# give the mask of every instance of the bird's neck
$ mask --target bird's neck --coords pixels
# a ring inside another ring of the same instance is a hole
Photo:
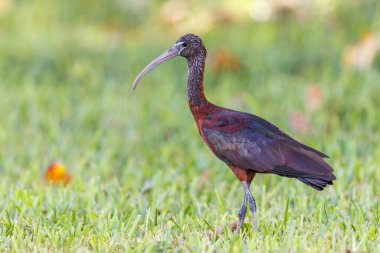
[[[195,118],[197,119],[199,115],[198,114],[202,113],[204,108],[209,104],[204,94],[203,81],[203,76],[204,72],[206,55],[206,51],[202,51],[198,55],[191,57],[187,58],[188,66],[188,72],[189,70],[188,76],[187,91],[189,106]]]

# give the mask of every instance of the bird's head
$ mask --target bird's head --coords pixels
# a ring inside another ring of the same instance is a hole
[[[176,56],[181,56],[189,59],[189,58],[198,56],[200,54],[206,55],[206,50],[202,41],[199,37],[193,34],[187,34],[180,37],[171,48],[166,51],[149,63],[140,73],[136,78],[133,84],[133,89],[135,89],[142,78],[149,72],[154,68],[160,64]]]
[[[206,52],[204,45],[202,41],[197,35],[191,34],[187,34],[182,36],[177,40],[175,44],[178,44],[182,46],[182,48],[179,53],[179,55],[184,57],[187,58],[194,57],[198,55]]]

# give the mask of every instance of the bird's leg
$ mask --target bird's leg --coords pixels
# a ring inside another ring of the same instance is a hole
[[[245,191],[244,196],[243,203],[241,209],[239,211],[239,219],[237,227],[236,226],[235,232],[238,232],[241,228],[245,218],[247,209],[247,198],[248,200],[248,196]]]
[[[242,169],[232,165],[229,165],[230,168],[237,177],[241,182],[243,184],[244,190],[244,197],[243,204],[240,210],[239,211],[239,219],[238,224],[235,231],[237,232],[240,230],[243,223],[246,215],[247,206],[247,202],[248,200],[249,204],[253,217],[252,220],[253,225],[253,229],[257,229],[256,219],[255,215],[256,211],[256,206],[255,201],[249,189],[249,187],[252,181],[255,176],[255,172],[248,170]]]
[[[246,182],[242,182],[244,189],[245,189],[245,193],[247,197],[249,204],[252,215],[252,222],[253,230],[257,230],[256,212],[256,204],[255,200],[250,191],[249,186]]]

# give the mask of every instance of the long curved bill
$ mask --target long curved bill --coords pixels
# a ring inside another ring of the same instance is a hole
[[[147,74],[154,68],[160,64],[178,55],[180,51],[180,48],[176,43],[173,47],[163,53],[148,64],[139,74],[136,78],[134,82],[132,87],[133,89],[137,88],[138,85],[141,79]]]

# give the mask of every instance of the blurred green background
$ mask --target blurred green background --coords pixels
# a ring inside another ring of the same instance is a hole
[[[377,0],[368,1],[318,0],[184,1],[118,0],[112,1],[0,0],[0,210],[0,251],[159,251],[260,251],[341,252],[346,249],[379,252],[380,114],[380,4]],[[200,35],[208,50],[205,79],[205,91],[209,100],[219,105],[256,114],[270,121],[299,140],[327,153],[338,179],[333,187],[318,193],[296,181],[275,176],[257,176],[252,185],[252,191],[258,203],[260,227],[258,233],[248,233],[246,242],[231,231],[228,224],[236,218],[244,191],[228,168],[214,157],[202,141],[187,105],[186,89],[187,67],[184,59],[176,58],[150,73],[135,92],[131,88],[134,78],[147,63],[169,47],[182,35],[190,32]],[[72,175],[72,180],[66,187],[49,184],[44,181],[44,173],[51,161],[61,161]]]

